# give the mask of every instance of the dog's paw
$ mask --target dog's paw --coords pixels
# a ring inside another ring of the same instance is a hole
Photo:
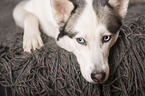
[[[35,50],[40,48],[44,45],[41,37],[39,33],[30,34],[26,33],[25,33],[23,37],[23,48],[25,52],[27,52],[31,53],[31,49],[34,49]]]

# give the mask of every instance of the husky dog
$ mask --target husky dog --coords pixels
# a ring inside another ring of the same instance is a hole
[[[62,48],[68,51],[74,53],[77,58],[77,60],[80,66],[81,72],[83,76],[88,82],[95,83],[101,83],[105,82],[108,78],[109,74],[109,68],[108,61],[109,51],[112,46],[115,42],[119,34],[118,30],[122,24],[122,19],[126,16],[129,0],[26,0],[19,3],[15,8],[13,12],[13,16],[16,24],[25,29],[24,30],[23,43],[23,47],[24,51],[30,52],[32,48],[33,49],[39,48],[43,46],[43,42],[41,38],[41,34],[39,30],[39,24],[44,33],[51,37],[55,38],[57,44]]]

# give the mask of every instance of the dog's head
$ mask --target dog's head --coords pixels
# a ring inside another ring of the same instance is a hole
[[[54,11],[54,16],[56,20],[60,26],[60,32],[58,35],[57,40],[57,44],[68,51],[72,52],[76,55],[78,62],[80,65],[81,72],[84,78],[88,81],[94,83],[101,83],[105,82],[108,78],[109,74],[109,68],[108,61],[109,51],[112,46],[115,42],[118,36],[118,31],[122,23],[121,23],[126,14],[129,0],[52,0],[52,4]]]

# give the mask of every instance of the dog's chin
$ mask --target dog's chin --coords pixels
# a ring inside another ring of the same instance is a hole
[[[96,84],[104,84],[107,80],[107,79],[103,81],[96,81],[98,80],[91,82],[89,83]]]
[[[103,81],[96,81],[98,80],[94,81],[93,80],[89,81],[88,80],[86,81],[92,84],[104,84],[107,80],[107,79]]]

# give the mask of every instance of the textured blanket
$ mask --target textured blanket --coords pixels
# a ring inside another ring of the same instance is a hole
[[[1,9],[0,21],[1,26],[0,29],[0,96],[145,96],[145,15],[145,4],[141,4],[135,5],[130,7],[129,12],[124,22],[124,26],[121,27],[119,37],[117,41],[110,51],[109,62],[110,70],[110,74],[109,79],[106,83],[102,84],[91,84],[84,80],[80,72],[79,66],[74,55],[57,46],[54,39],[49,37],[42,33],[42,37],[45,44],[41,49],[34,51],[33,49],[31,54],[23,52],[22,46],[22,42],[23,30],[15,25],[11,16],[12,10],[17,2],[20,0],[4,0],[6,1],[1,1],[0,5]]]

